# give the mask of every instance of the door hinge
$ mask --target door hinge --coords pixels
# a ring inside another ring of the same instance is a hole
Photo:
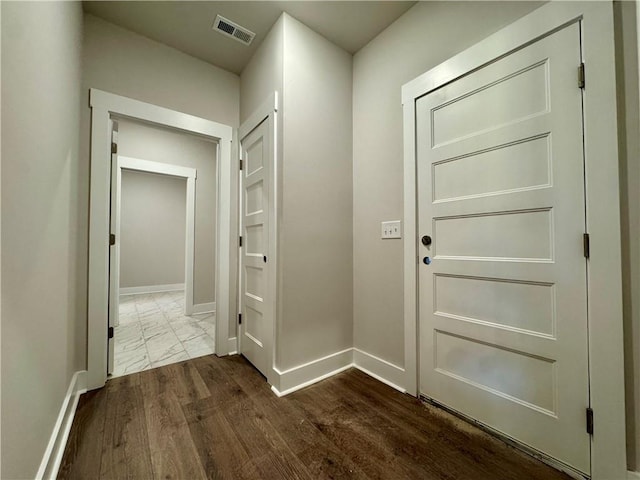
[[[584,89],[585,87],[585,64],[583,63],[582,62],[578,68],[578,84],[579,88]]]
[[[584,233],[583,236],[583,243],[584,257],[586,258],[590,258],[590,238],[588,233]]]
[[[239,161],[239,170],[242,171],[243,169],[243,161],[241,158]]]
[[[108,327],[108,339],[110,339],[114,337],[114,327]]]
[[[117,143],[113,142],[111,144],[111,153],[113,154],[117,154],[118,152],[118,147]]]
[[[238,324],[241,325],[242,323],[242,315],[240,312],[238,315]]]
[[[593,409],[589,407],[586,410],[586,429],[588,434],[593,435],[594,431],[594,418]]]
[[[109,237],[109,245],[111,246],[115,245],[116,241],[116,237],[115,234],[110,234]]]
[[[243,238],[241,235],[239,238],[239,247],[242,247],[243,245]]]

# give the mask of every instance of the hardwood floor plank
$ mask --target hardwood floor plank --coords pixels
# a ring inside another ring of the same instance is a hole
[[[371,478],[358,466],[322,434],[319,435],[326,441],[319,441],[316,445],[306,448],[297,455],[306,466],[307,470],[314,479],[333,479],[337,480],[348,479],[364,480]]]
[[[255,457],[265,457],[258,466],[258,470],[269,472],[277,470],[288,470],[292,478],[310,478],[302,462],[293,454],[276,429],[261,411],[256,406],[250,398],[237,404],[223,412],[248,455]],[[272,461],[265,458],[272,457]],[[265,478],[273,478],[268,476]]]
[[[149,439],[144,419],[144,410],[142,393],[139,386],[126,387],[117,383],[117,388],[107,391],[106,408],[101,413],[105,418],[105,422],[100,473],[100,478],[153,478],[149,445]],[[84,442],[90,439],[84,436]]]
[[[227,420],[221,412],[217,412],[209,405],[203,405],[211,400],[205,400],[187,405],[183,408],[194,444],[207,478],[214,480],[248,479],[255,478],[256,470],[251,458],[246,452]],[[247,471],[254,476],[245,476]]]
[[[296,405],[289,397],[277,398],[261,375],[234,375],[234,380],[245,390],[252,390],[255,394],[250,396],[255,408],[264,415],[280,434],[290,450],[298,456],[313,478],[367,478],[365,474],[328,439],[309,419]]]
[[[219,361],[212,361],[207,357],[201,357],[193,360],[192,361],[199,374],[207,386],[210,394],[211,405],[215,405],[217,409],[224,410],[241,400],[248,397],[249,393],[241,388],[226,372],[222,365],[228,363],[227,359],[215,359]]]
[[[298,408],[295,403],[286,398],[279,398],[271,393],[263,395],[256,395],[251,399],[254,403],[254,408],[270,422],[286,442],[291,451],[297,454],[307,449],[318,445],[321,440],[317,437],[322,434],[309,420],[308,416]]]
[[[177,392],[179,401],[184,404],[197,400],[210,397],[211,395],[210,391],[206,384],[200,375],[195,365],[190,362],[181,362],[181,363],[174,365],[176,373],[176,379],[181,387]]]
[[[108,388],[109,393],[122,388],[128,388],[136,386],[140,386],[140,381],[141,375],[138,373],[119,377],[110,377],[107,382]]]
[[[569,480],[566,476],[445,412],[398,392],[355,369],[347,371],[282,398],[276,397],[263,377],[241,356],[221,358],[210,356],[110,380],[104,389],[82,396],[65,453],[59,478],[87,479],[102,478],[217,480],[359,479],[484,480]]]
[[[145,397],[156,397],[171,392],[181,405],[200,399],[209,397],[211,394],[207,386],[201,377],[195,365],[192,362],[186,361],[150,370],[144,371],[132,376],[137,377]]]
[[[298,457],[292,454],[290,450],[285,449],[283,450],[277,450],[261,457],[256,460],[256,468],[260,474],[260,478],[267,480],[283,480],[287,479],[296,480],[314,480]]]
[[[452,432],[450,428],[441,428],[438,422],[429,422],[434,427],[430,430],[424,429],[419,431],[414,424],[421,422],[405,411],[403,416],[394,416],[389,410],[377,409],[377,403],[364,391],[353,390],[347,387],[340,388],[344,379],[336,379],[337,394],[350,394],[349,404],[354,411],[366,411],[368,421],[377,426],[377,430],[384,438],[386,448],[394,453],[396,463],[403,465],[411,465],[414,475],[420,478],[437,479],[450,475],[458,479],[492,479],[495,475],[495,470],[491,464],[491,458],[477,455],[478,448],[483,449],[484,445],[472,441],[468,438],[462,438],[462,432]],[[474,456],[466,455],[464,450],[467,445],[474,445]]]
[[[299,392],[300,403],[308,406],[308,412],[312,421],[323,434],[327,436],[330,440],[370,477],[389,478],[396,475],[402,478],[426,478],[423,471],[414,463],[404,462],[399,447],[393,442],[392,427],[385,423],[376,423],[377,418],[370,419],[371,411],[361,410],[348,396],[342,398],[342,406],[326,412],[316,408],[311,408],[309,404],[313,404],[313,392]],[[406,442],[400,448],[414,449],[415,445]],[[427,463],[433,460],[427,456],[423,459]]]
[[[168,479],[183,479],[196,480],[206,478],[205,472],[202,466],[180,403],[176,395],[171,392],[166,392],[155,397],[145,397],[144,404],[146,423],[149,436],[148,442],[151,453],[151,461],[155,478]]]
[[[106,409],[107,390],[101,389],[83,394],[79,400],[72,428],[67,443],[57,478],[73,480],[87,478],[98,478],[100,474],[100,463],[106,416],[95,413],[102,412]],[[85,441],[88,436],[93,441]]]
[[[393,435],[393,431],[387,431],[389,440],[395,442],[401,449],[404,444],[422,448],[418,455],[423,458],[433,451],[439,454],[429,464],[434,467],[438,466],[440,471],[454,471],[458,478],[483,478],[490,479],[494,478],[496,470],[501,470],[503,478],[524,479],[544,478],[550,480],[567,478],[563,474],[510,447],[503,442],[435,407],[429,406],[406,396],[356,370],[351,370],[348,374],[336,378],[334,386],[338,395],[351,394],[359,404],[358,408],[372,412],[371,418],[377,418],[376,423],[383,425],[387,423],[400,427],[402,436]]]

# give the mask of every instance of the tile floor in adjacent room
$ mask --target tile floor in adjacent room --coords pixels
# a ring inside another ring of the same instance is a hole
[[[214,353],[215,312],[188,316],[184,316],[184,290],[149,294],[125,295],[120,296],[119,319],[119,326],[115,327],[114,337],[115,341],[114,370],[111,376],[121,376]]]

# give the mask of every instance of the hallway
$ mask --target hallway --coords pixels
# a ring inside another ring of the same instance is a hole
[[[640,2],[621,1],[536,2],[532,1],[190,2],[58,1],[1,3],[2,56],[1,389],[0,478],[206,478],[387,478],[448,479],[560,478],[561,474],[416,400],[427,397],[564,465],[578,478],[598,480],[640,480],[640,127]],[[127,231],[127,224],[146,228],[150,235]],[[221,20],[253,40],[235,37]],[[167,186],[148,198],[153,182]],[[189,318],[184,312],[216,312]]]
[[[58,476],[62,479],[132,478],[219,479],[285,479],[356,478],[454,480],[525,480],[529,479],[562,480],[568,477],[441,411],[400,393],[357,370],[352,369],[283,398],[274,396],[264,378],[241,356],[222,358],[208,356],[110,380],[104,388],[82,395]]]

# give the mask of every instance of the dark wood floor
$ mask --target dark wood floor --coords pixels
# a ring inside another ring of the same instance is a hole
[[[402,394],[354,369],[345,372],[283,398],[274,396],[263,377],[242,357],[219,358],[209,356],[110,380],[105,388],[87,393],[81,397],[59,474],[64,479],[236,479],[435,479],[441,480],[569,479],[562,474],[443,412]]]

